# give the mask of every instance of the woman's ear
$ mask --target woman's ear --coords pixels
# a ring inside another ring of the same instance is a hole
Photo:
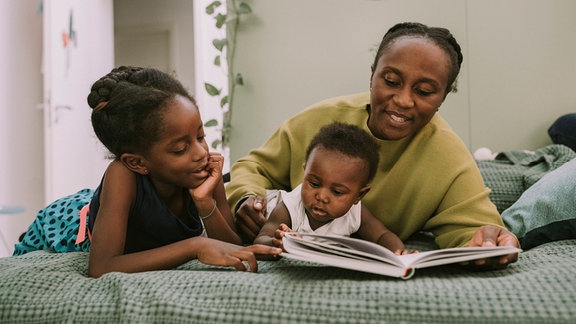
[[[145,157],[144,159],[141,155],[130,153],[125,153],[120,156],[120,161],[130,170],[134,172],[138,173],[142,175],[146,175],[150,172],[149,171],[145,165]]]

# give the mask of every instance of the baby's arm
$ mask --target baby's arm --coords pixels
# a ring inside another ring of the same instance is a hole
[[[272,211],[269,217],[257,236],[254,241],[255,244],[260,244],[279,247],[282,248],[282,242],[283,232],[290,231],[291,221],[290,217],[289,212],[283,202],[280,202]]]
[[[383,223],[374,217],[367,207],[362,204],[361,219],[361,224],[359,229],[357,232],[358,236],[363,239],[374,242],[385,247],[398,255],[407,254],[409,253],[404,244],[398,236],[387,228]]]

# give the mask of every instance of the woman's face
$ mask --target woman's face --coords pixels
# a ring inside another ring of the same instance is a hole
[[[368,126],[374,136],[384,140],[398,140],[417,132],[427,124],[441,105],[445,98],[450,69],[450,57],[445,51],[431,41],[424,38],[407,36],[396,39],[383,53],[379,60],[371,78],[371,105]]]

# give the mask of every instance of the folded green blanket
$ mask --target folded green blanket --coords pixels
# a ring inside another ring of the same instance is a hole
[[[507,151],[499,153],[494,160],[477,161],[477,162],[486,186],[491,189],[490,198],[497,208],[500,213],[511,206],[522,194],[527,189],[539,180],[546,174],[567,162],[576,157],[576,153],[566,146],[557,144],[553,144],[541,148],[533,152],[519,150]]]

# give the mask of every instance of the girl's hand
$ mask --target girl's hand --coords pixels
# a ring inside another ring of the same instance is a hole
[[[222,180],[222,172],[224,161],[224,157],[220,153],[214,152],[209,152],[208,160],[205,168],[209,173],[209,175],[202,184],[195,188],[190,190],[192,197],[195,202],[211,201],[215,189]]]
[[[253,245],[245,247],[228,243],[222,241],[206,238],[205,237],[204,243],[198,248],[197,259],[201,262],[205,264],[217,266],[231,266],[240,271],[247,271],[248,269],[252,272],[258,272],[258,265],[256,259],[256,255],[263,255],[277,257],[282,251],[281,249],[269,246],[261,245]],[[248,267],[243,263],[247,261]]]

